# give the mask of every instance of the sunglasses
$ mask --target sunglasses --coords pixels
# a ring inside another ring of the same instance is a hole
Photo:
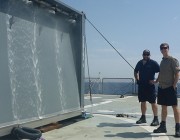
[[[167,47],[161,47],[160,50],[167,49],[169,48]]]
[[[143,54],[143,56],[149,56],[151,54]]]

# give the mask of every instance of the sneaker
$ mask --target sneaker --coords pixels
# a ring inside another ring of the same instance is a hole
[[[158,119],[154,119],[150,125],[151,126],[158,126],[159,124],[159,123]]]
[[[166,128],[167,127],[161,124],[158,128],[153,131],[153,133],[166,133],[167,132]]]
[[[140,118],[137,122],[136,120],[136,124],[139,124],[146,123],[146,119],[144,118]]]
[[[180,137],[180,128],[176,128],[175,135],[175,137]]]

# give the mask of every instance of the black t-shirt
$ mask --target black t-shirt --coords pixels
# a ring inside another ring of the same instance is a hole
[[[154,80],[155,77],[155,73],[159,72],[160,70],[159,64],[155,61],[150,59],[151,60],[148,60],[143,66],[143,60],[140,60],[137,64],[134,71],[137,73],[139,73],[139,82],[142,84],[149,84],[150,79],[151,80]]]

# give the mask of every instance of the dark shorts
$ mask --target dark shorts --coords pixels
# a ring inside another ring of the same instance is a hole
[[[156,103],[156,99],[155,86],[153,85],[138,85],[138,96],[139,102],[144,102],[148,101],[150,103]]]
[[[158,97],[157,102],[159,105],[163,105],[170,106],[176,105],[178,104],[177,97],[177,89],[174,89],[172,85],[171,87],[170,87],[163,89],[159,87],[158,88]]]

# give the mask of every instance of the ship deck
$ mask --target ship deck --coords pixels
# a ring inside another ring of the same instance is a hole
[[[156,127],[149,126],[153,118],[152,111],[150,104],[148,102],[147,115],[146,113],[147,123],[145,124],[138,125],[135,123],[137,119],[138,120],[141,115],[140,109],[140,105],[138,101],[136,96],[129,95],[122,98],[118,95],[104,95],[96,94],[92,96],[92,101],[91,103],[89,95],[85,95],[85,109],[89,114],[87,119],[83,119],[80,117],[73,118],[67,121],[71,122],[69,124],[66,122],[66,126],[44,133],[43,132],[43,137],[47,140],[80,140],[78,139],[85,140],[108,140],[124,139],[159,140],[161,139],[166,140],[171,140],[178,139],[174,137],[175,124],[173,116],[173,112],[171,107],[168,108],[167,129],[168,132],[166,134],[162,133],[158,134],[152,134],[153,131]],[[160,117],[161,108],[159,105],[158,108],[159,120],[161,120]],[[121,114],[121,117],[116,117],[117,114]]]

